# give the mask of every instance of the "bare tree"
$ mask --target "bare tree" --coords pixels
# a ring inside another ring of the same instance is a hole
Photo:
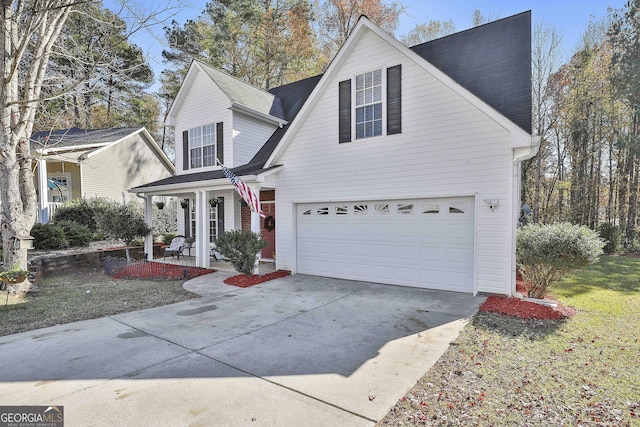
[[[534,28],[533,38],[532,69],[533,128],[535,133],[541,137],[541,144],[537,155],[523,165],[523,173],[525,180],[534,181],[532,193],[523,190],[523,203],[533,203],[534,221],[538,223],[542,202],[542,181],[547,175],[543,167],[548,162],[552,165],[557,163],[552,158],[561,156],[560,152],[551,153],[552,147],[548,140],[554,135],[550,132],[555,122],[552,98],[548,87],[550,76],[561,66],[563,57],[562,36],[553,25],[545,23],[537,23]],[[553,191],[552,187],[547,191]],[[533,176],[529,176],[533,171]]]
[[[325,0],[319,10],[319,33],[323,50],[327,58],[332,58],[345,41],[357,23],[360,16],[364,15],[391,34],[395,33],[398,23],[400,14],[404,11],[404,6],[398,1],[391,3],[385,3],[380,0]]]
[[[413,46],[419,44],[454,33],[456,31],[454,22],[450,19],[447,21],[432,20],[427,23],[423,23],[415,26],[409,33],[401,37],[400,41],[407,46]]]

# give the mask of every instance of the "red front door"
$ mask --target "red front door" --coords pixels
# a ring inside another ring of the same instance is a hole
[[[262,228],[262,238],[267,241],[268,245],[261,251],[261,258],[270,259],[274,259],[276,247],[275,245],[276,241],[275,222],[275,202],[262,202],[261,205],[263,211],[267,218],[261,218]]]

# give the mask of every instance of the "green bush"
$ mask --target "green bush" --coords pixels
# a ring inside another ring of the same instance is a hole
[[[607,242],[603,249],[606,254],[612,254],[620,250],[621,244],[621,232],[619,227],[610,223],[604,223],[600,225],[599,232],[600,237]]]
[[[52,220],[55,222],[64,221],[72,221],[87,226],[91,232],[96,232],[98,229],[96,221],[96,216],[102,213],[113,203],[104,199],[98,198],[91,199],[82,199],[73,201],[57,209]]]
[[[528,288],[528,296],[534,298],[543,298],[549,286],[575,270],[596,262],[605,244],[594,231],[584,226],[579,226],[567,223],[559,223],[555,224],[529,224],[518,229],[517,233],[516,256],[518,267]]]
[[[231,262],[234,268],[239,272],[246,275],[251,275],[260,252],[268,243],[257,234],[249,230],[232,230],[223,233],[215,242],[218,251]]]
[[[34,247],[37,249],[63,249],[68,247],[69,243],[65,235],[63,228],[57,225],[49,223],[50,224],[44,224],[36,223],[31,230],[30,233],[34,238]]]
[[[640,254],[640,242],[636,239],[629,241],[628,243],[627,241],[625,248],[625,252],[631,254]]]
[[[85,199],[75,200],[57,209],[52,219],[56,223],[62,221],[72,221],[87,226],[93,234],[92,240],[103,240],[106,236],[99,228],[97,222],[97,217],[102,216],[111,207],[119,204],[102,198],[93,198],[91,199]]]
[[[93,235],[89,227],[83,224],[80,224],[74,221],[65,220],[54,223],[63,229],[65,236],[68,241],[69,246],[74,247],[82,247],[87,246],[92,241]]]

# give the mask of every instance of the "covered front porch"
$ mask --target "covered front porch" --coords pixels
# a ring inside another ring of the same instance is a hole
[[[226,184],[207,189],[186,188],[179,191],[158,191],[139,193],[138,197],[144,199],[145,222],[153,228],[153,210],[169,203],[177,203],[177,234],[186,238],[186,244],[180,257],[173,255],[159,257],[158,261],[177,263],[196,267],[234,270],[232,266],[223,260],[221,256],[216,250],[214,242],[225,230],[247,229],[259,234],[269,243],[260,255],[260,271],[269,271],[267,265],[272,264],[275,271],[275,190],[271,188],[258,188],[252,189],[260,198],[262,209],[266,216],[264,219],[250,208],[239,196],[232,185]],[[145,250],[149,260],[153,259],[152,251],[153,235],[148,235],[145,240]]]
[[[154,262],[158,262],[189,267],[197,267],[195,256],[185,255],[187,256],[182,256],[178,259],[170,256],[166,257],[161,257],[154,259]],[[214,270],[232,272],[236,273],[236,270],[230,262],[221,258],[214,259],[212,256],[210,262],[210,268]],[[276,271],[275,260],[261,260],[253,273],[261,275],[271,273]]]

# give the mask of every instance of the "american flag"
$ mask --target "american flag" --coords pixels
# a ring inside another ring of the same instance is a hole
[[[261,209],[261,205],[259,199],[256,195],[245,183],[226,167],[220,163],[224,174],[233,184],[236,190],[254,212],[256,212],[263,218],[267,217],[266,216]]]

